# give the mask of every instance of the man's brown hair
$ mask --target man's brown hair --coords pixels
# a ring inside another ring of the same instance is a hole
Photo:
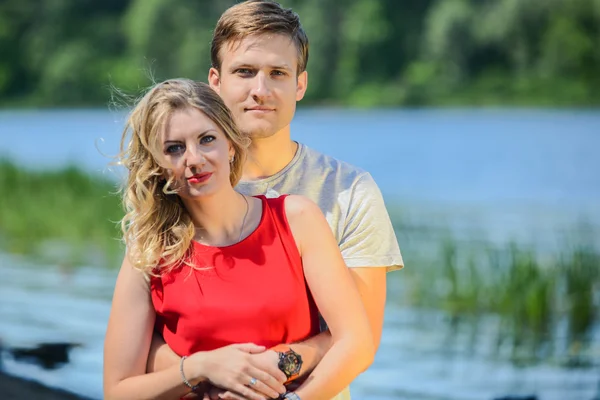
[[[240,41],[249,36],[265,34],[281,34],[287,36],[293,41],[298,53],[297,75],[305,70],[308,62],[309,48],[308,38],[300,22],[299,16],[290,9],[285,9],[278,2],[267,0],[248,0],[231,7],[224,12],[218,21],[214,31],[211,46],[211,62],[213,67],[220,71],[221,66],[220,51],[223,46]]]

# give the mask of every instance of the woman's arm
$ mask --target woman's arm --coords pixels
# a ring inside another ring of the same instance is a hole
[[[183,383],[179,362],[163,370],[146,374],[146,367],[155,319],[155,312],[151,301],[148,282],[141,273],[133,268],[126,257],[117,278],[105,341],[104,356],[104,399],[170,399],[179,398],[189,393],[191,389]],[[282,384],[265,372],[253,366],[250,360],[251,354],[265,351],[265,347],[252,344],[235,344],[211,351],[194,353],[183,362],[185,376],[191,385],[210,383],[233,390],[252,400],[264,400],[267,396],[276,397],[285,390]],[[260,381],[252,389],[247,387],[253,377]]]
[[[375,351],[374,340],[367,315],[358,290],[345,264],[335,239],[327,222],[318,206],[311,201],[301,196],[288,196],[284,202],[288,221],[302,258],[305,277],[313,297],[321,314],[327,323],[331,334],[332,345],[306,380],[295,392],[303,399],[328,399],[333,397],[347,386],[373,362]]]
[[[148,373],[163,370],[173,365],[178,365],[181,359],[166,343],[160,334],[154,332],[151,343],[147,363],[146,370]]]
[[[183,396],[190,391],[183,383],[178,366],[174,366],[163,371],[151,374],[145,375],[146,365],[155,319],[155,312],[151,301],[148,282],[139,271],[134,269],[126,256],[124,260],[116,282],[104,346],[104,393],[105,399],[171,399]],[[189,370],[191,363],[185,364],[187,377],[191,377],[193,372]]]

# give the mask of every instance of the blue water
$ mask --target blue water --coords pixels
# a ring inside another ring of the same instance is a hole
[[[600,111],[472,110],[370,111],[324,110],[300,109],[292,126],[293,138],[370,171],[379,184],[391,209],[399,205],[405,221],[432,224],[476,225],[492,237],[533,236],[585,220],[600,224]],[[405,399],[487,399],[506,394],[537,394],[541,400],[592,399],[600,375],[593,369],[573,370],[550,364],[518,369],[508,359],[489,355],[499,331],[493,320],[481,322],[484,333],[476,344],[468,332],[451,333],[442,315],[403,307],[399,301],[388,301],[382,343],[375,362],[352,386],[355,399],[378,400]],[[32,264],[27,260],[0,252],[0,335],[7,344],[21,346],[51,340],[83,342],[84,346],[73,353],[74,363],[54,372],[4,359],[8,371],[95,397],[101,398],[102,346],[115,272],[84,267],[67,276],[57,266]],[[0,111],[0,157],[6,156],[31,169],[53,168],[71,163],[116,179],[116,173],[107,167],[110,155],[117,154],[124,113],[101,110],[51,111]],[[391,275],[388,288],[390,300],[402,292],[402,271]],[[592,350],[596,360],[600,359],[600,332],[595,332]],[[405,251],[406,268],[418,268]]]
[[[600,111],[467,110],[385,111],[312,110],[300,109],[292,125],[292,132],[295,139],[370,171],[387,196],[394,199],[460,203],[537,203],[552,206],[575,207],[597,207],[600,201]],[[104,171],[110,160],[101,154],[112,155],[117,153],[124,116],[122,112],[99,110],[72,111],[0,111],[0,155],[6,155],[29,167],[46,167],[72,162],[94,171]]]
[[[388,207],[400,206],[405,224],[428,225],[486,231],[486,239],[497,242],[515,240],[531,242],[543,240],[545,249],[555,247],[554,232],[571,230],[582,221],[600,225],[600,111],[512,110],[384,110],[375,111],[299,109],[292,125],[293,138],[317,149],[368,170],[380,185]],[[0,111],[0,157],[6,156],[26,167],[49,168],[71,163],[116,179],[118,170],[109,168],[110,158],[118,153],[121,132],[126,114],[121,111],[96,110]]]
[[[354,400],[491,400],[507,394],[520,395],[536,394],[540,400],[593,400],[600,377],[598,368],[571,369],[552,363],[520,367],[513,365],[506,354],[495,355],[493,350],[501,332],[498,322],[492,318],[480,320],[476,336],[468,327],[452,329],[443,313],[403,307],[396,302],[388,302],[381,344],[373,365],[352,383],[351,388]],[[83,345],[73,350],[71,363],[56,370],[44,370],[37,366],[15,361],[6,356],[1,360],[8,372],[37,380],[47,385],[67,389],[95,399],[102,399],[102,360],[103,342],[116,272],[101,268],[83,267],[67,273],[52,265],[34,264],[24,258],[0,253],[0,269],[2,276],[0,283],[0,332],[6,345],[27,347],[43,341],[70,341]],[[388,293],[391,298],[401,291],[402,273],[395,273],[388,281]],[[591,349],[595,358],[600,361],[600,329],[597,329],[592,339],[595,344]]]

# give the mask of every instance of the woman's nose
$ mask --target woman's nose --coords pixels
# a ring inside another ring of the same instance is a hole
[[[194,167],[199,168],[203,166],[206,160],[202,151],[196,147],[191,146],[186,150],[185,161],[185,165],[190,168]]]

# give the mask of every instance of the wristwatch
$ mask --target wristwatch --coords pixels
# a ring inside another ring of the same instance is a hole
[[[300,372],[302,365],[302,359],[300,355],[292,350],[289,346],[285,345],[278,345],[270,349],[278,353],[279,357],[278,368],[286,375],[287,379],[286,384],[290,382],[299,377]]]

